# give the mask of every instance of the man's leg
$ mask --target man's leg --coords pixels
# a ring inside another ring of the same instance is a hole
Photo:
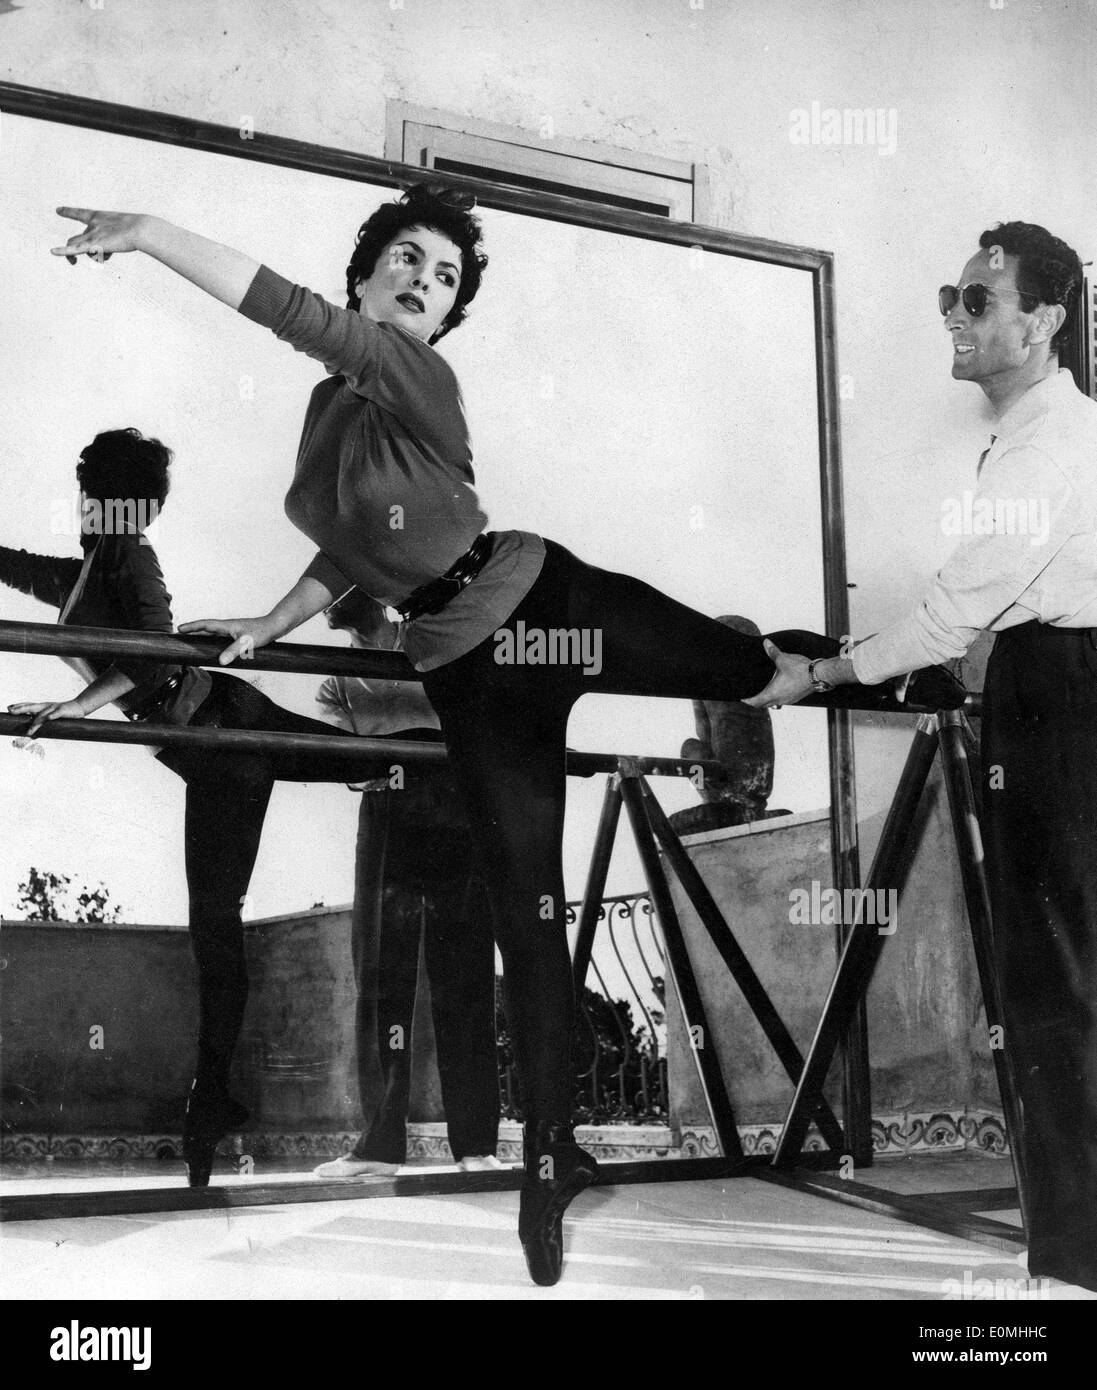
[[[1005,1045],[1010,1049],[1022,1105],[1030,1271],[1097,1289],[1097,801],[1097,653],[1090,672],[1082,648],[1088,633],[1056,635],[1032,623],[1032,631],[1000,635],[988,669],[982,737],[983,795],[988,870],[1005,1025]]]
[[[422,923],[422,897],[382,881],[380,894],[370,888],[370,900],[379,903],[381,917],[376,971],[372,981],[360,980],[359,989],[372,990],[375,998],[376,1046],[383,1087],[381,1099],[364,1133],[352,1152],[355,1158],[399,1165],[407,1160],[407,1122],[411,1081],[412,1029]]]
[[[427,913],[425,932],[426,963],[430,985],[439,1074],[451,1150],[456,1161],[472,1156],[492,1156],[497,1146],[500,1104],[495,1015],[495,952],[489,904],[482,879],[471,865],[461,879],[437,883],[426,893]]]
[[[321,1178],[348,1178],[393,1171],[406,1159],[406,1122],[410,1081],[411,1033],[420,932],[419,905],[387,884],[387,865],[394,792],[364,792],[361,798],[355,866],[355,891],[352,915],[351,947],[356,990],[355,1023],[356,1072],[359,1101],[367,1124],[350,1154],[319,1166],[314,1172]]]

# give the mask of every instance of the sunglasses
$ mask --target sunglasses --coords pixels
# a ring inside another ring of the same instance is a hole
[[[988,300],[988,293],[998,297],[1006,295],[1030,302],[1031,307],[1027,307],[1022,301],[1022,312],[1032,312],[1036,305],[1041,302],[1038,296],[1025,292],[998,289],[990,290],[988,286],[980,283],[970,283],[960,288],[953,285],[943,285],[938,292],[938,301],[940,313],[946,317],[960,300],[969,317],[980,318],[985,311]]]
[[[330,620],[334,617],[337,621],[343,617],[357,593],[357,586],[353,586],[345,591],[323,610],[323,615]]]
[[[375,633],[390,625],[383,606],[367,595],[357,586],[353,586],[332,602],[323,612],[331,628],[352,629],[365,636]]]

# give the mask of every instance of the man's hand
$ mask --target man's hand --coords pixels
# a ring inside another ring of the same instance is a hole
[[[775,663],[777,669],[767,686],[756,695],[741,702],[755,708],[779,708],[783,705],[796,703],[812,693],[813,687],[808,675],[809,659],[799,655],[782,653],[768,638],[764,643],[765,652]]]
[[[36,715],[33,721],[23,737],[31,740],[44,722],[60,718],[68,718],[77,719],[86,717],[86,712],[75,700],[62,702],[20,702],[8,706],[8,712],[13,714]]]
[[[146,222],[145,215],[103,211],[84,208],[63,206],[57,208],[58,215],[85,223],[84,231],[71,237],[64,246],[51,248],[51,255],[66,257],[74,265],[77,255],[88,255],[98,260],[107,260],[113,254],[143,250],[141,238]]]
[[[206,634],[227,636],[234,639],[231,645],[221,652],[218,659],[220,665],[226,665],[237,659],[245,660],[251,657],[255,649],[271,642],[278,634],[273,628],[269,617],[243,619],[202,619],[181,624],[178,628],[179,634],[194,635]]]

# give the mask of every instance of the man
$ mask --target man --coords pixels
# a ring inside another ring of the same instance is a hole
[[[394,1173],[406,1157],[406,1127],[411,1085],[411,1038],[421,939],[425,947],[442,1095],[452,1156],[466,1172],[502,1168],[495,1155],[500,1108],[495,1029],[495,961],[488,903],[472,864],[472,846],[446,769],[407,765],[398,790],[386,779],[364,784],[359,822],[352,945],[358,999],[356,1018],[359,1096],[367,1114],[375,1091],[375,1055],[380,1067],[383,1095],[370,1123],[351,1153],[315,1169],[317,1177],[343,1179]],[[326,679],[317,696],[328,720],[361,735],[440,741],[438,721],[420,685],[412,682],[340,677]],[[326,610],[330,627],[347,629],[355,646],[393,648],[397,633],[379,604],[355,588]]]
[[[1030,1272],[1097,1290],[1097,404],[1083,395],[1058,359],[1083,277],[1077,253],[1040,226],[1013,221],[983,234],[957,285],[940,290],[940,307],[953,347],[952,376],[979,384],[1000,419],[980,464],[971,528],[914,609],[843,656],[815,661],[778,654],[778,672],[756,703],[789,703],[812,690],[857,680],[874,684],[902,672],[961,656],[984,628],[997,634],[986,676],[982,733],[984,828],[1006,1036],[1022,1104],[1021,1146],[1027,1185],[1024,1200]]]

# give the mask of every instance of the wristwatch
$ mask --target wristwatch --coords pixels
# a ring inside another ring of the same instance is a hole
[[[813,692],[821,694],[829,691],[835,688],[835,684],[816,676],[815,671],[816,666],[825,658],[817,658],[809,663],[807,671],[808,678],[811,683]]]

